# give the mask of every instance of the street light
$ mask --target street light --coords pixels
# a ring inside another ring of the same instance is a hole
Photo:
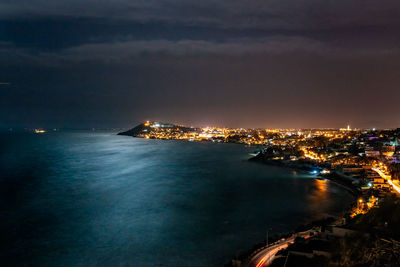
[[[361,204],[363,203],[363,199],[361,197],[358,201],[358,209],[360,210],[362,208]]]

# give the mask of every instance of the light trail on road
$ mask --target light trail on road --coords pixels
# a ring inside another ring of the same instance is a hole
[[[290,245],[288,244],[293,244],[294,240],[294,237],[292,237],[279,244],[274,246],[270,248],[271,250],[266,253],[257,263],[255,266],[256,267],[260,267],[267,266],[272,263],[272,259],[273,260],[275,256],[280,250],[285,249]]]
[[[311,233],[314,231],[310,230],[305,231],[297,233],[286,239],[279,242],[277,242],[273,245],[264,249],[253,257],[252,258],[246,266],[249,267],[262,267],[269,266],[272,262],[274,260],[275,256],[280,250],[285,249],[290,245],[295,243],[294,242],[295,238],[299,236],[303,237],[304,239],[308,239],[312,237]]]
[[[393,188],[399,193],[400,193],[400,187],[395,184],[394,183],[392,180],[388,180],[388,182],[391,186],[392,185]]]
[[[256,267],[260,267],[264,266],[265,263],[270,264],[272,259],[278,251],[282,249],[287,248],[288,244],[286,243],[280,246],[275,248],[269,252],[257,263]]]
[[[395,184],[391,179],[391,176],[389,175],[387,175],[380,170],[381,169],[376,168],[372,168],[372,170],[376,171],[382,178],[386,179],[391,186],[400,194],[400,187]]]

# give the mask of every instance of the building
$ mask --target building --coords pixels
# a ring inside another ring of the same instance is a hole
[[[365,148],[365,155],[368,157],[379,157],[381,155],[380,151],[375,149],[372,147],[369,146]]]
[[[393,156],[395,152],[396,147],[394,146],[382,146],[381,152],[382,156],[386,156],[384,157],[389,158]]]

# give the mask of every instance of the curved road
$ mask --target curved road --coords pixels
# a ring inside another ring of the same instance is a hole
[[[298,233],[293,235],[288,238],[276,242],[267,247],[256,254],[250,259],[246,266],[249,267],[262,267],[269,266],[272,262],[274,260],[275,256],[280,250],[285,249],[291,244],[293,244],[296,237],[300,236],[304,238],[309,238],[311,233],[316,232],[313,230],[309,230],[307,231]]]
[[[378,168],[373,168],[371,169],[378,173],[381,177],[388,181],[388,182],[393,188],[395,190],[400,194],[400,185],[398,181],[393,181],[391,176],[386,174]]]

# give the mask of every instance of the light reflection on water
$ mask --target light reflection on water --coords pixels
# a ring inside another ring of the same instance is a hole
[[[248,154],[255,148],[238,145],[138,139],[115,135],[115,133],[76,132],[72,133],[52,133],[40,135],[26,134],[3,134],[0,139],[1,197],[0,224],[5,241],[2,245],[3,256],[12,263],[39,265],[110,265],[147,266],[186,266],[189,261],[191,266],[219,266],[228,261],[238,251],[247,249],[263,239],[267,226],[276,232],[289,231],[304,222],[332,214],[339,214],[348,204],[352,196],[328,181],[321,181],[286,169],[247,162]]]
[[[325,195],[326,195],[326,194],[328,190],[328,184],[327,186],[328,180],[314,179],[315,182],[318,189],[318,191],[321,195],[321,197]]]

